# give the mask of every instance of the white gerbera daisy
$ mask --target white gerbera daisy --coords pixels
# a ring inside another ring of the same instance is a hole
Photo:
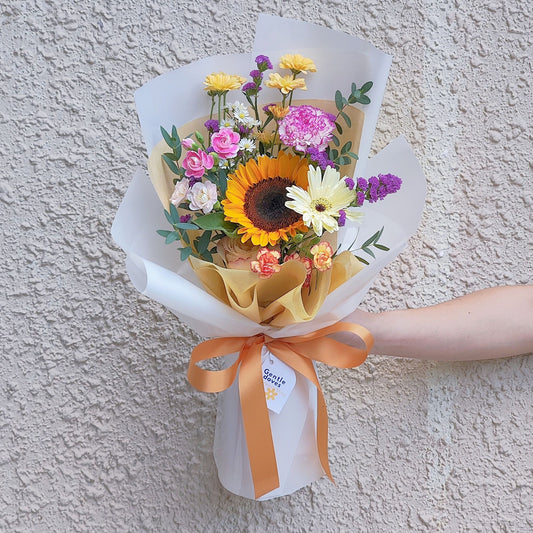
[[[312,226],[316,235],[321,236],[324,230],[331,232],[339,231],[338,220],[340,210],[346,210],[355,199],[355,193],[348,188],[337,170],[331,167],[327,167],[323,176],[320,168],[315,168],[310,165],[308,172],[308,191],[296,186],[287,187],[287,197],[292,200],[285,202],[285,206],[302,215],[304,224],[308,227]],[[347,217],[352,220],[358,217],[353,212],[345,211]]]

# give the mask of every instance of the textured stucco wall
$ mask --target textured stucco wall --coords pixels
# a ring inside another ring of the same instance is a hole
[[[330,457],[337,485],[321,480],[291,496],[260,504],[234,497],[219,486],[211,450],[215,417],[216,396],[194,392],[185,380],[188,355],[199,339],[159,305],[139,295],[126,278],[123,253],[110,241],[110,224],[135,167],[145,165],[146,156],[133,104],[133,90],[160,73],[210,53],[246,51],[252,41],[251,29],[260,10],[315,22],[361,36],[395,57],[374,143],[375,152],[399,134],[405,134],[414,147],[428,179],[427,207],[418,233],[404,254],[381,274],[364,305],[375,310],[430,304],[491,285],[532,282],[532,222],[531,97],[532,7],[527,0],[486,1],[388,0],[233,2],[10,0],[0,3],[0,208],[2,229],[0,401],[0,532],[350,531],[375,532],[426,531],[528,532],[533,530],[532,359],[526,356],[488,362],[441,364],[374,356],[356,370],[320,369],[330,413]]]

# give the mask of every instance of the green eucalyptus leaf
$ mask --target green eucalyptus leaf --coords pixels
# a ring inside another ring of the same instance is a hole
[[[174,124],[172,127],[172,136],[175,140],[179,140],[179,137],[176,126]]]
[[[180,249],[180,257],[181,261],[185,261],[192,253],[192,248],[189,246],[185,247]]]
[[[175,162],[171,159],[165,154],[164,155],[163,153],[162,158],[165,162],[171,171],[175,174],[180,175],[180,172]]]
[[[358,160],[359,159],[357,154],[353,152],[349,151],[347,155],[348,155],[352,158],[356,160]]]
[[[221,195],[224,197],[226,196],[227,184],[227,174],[225,170],[223,169],[219,169],[218,174],[218,184],[220,191]]]
[[[345,143],[341,150],[341,154],[344,154],[349,153],[352,147],[352,143],[351,141],[347,141],[349,142]]]
[[[341,111],[343,107],[343,98],[341,93],[338,89],[335,93],[335,101],[336,107],[338,111]]]
[[[165,129],[161,126],[160,129],[162,135],[164,139],[168,146],[169,146],[172,148],[174,148],[174,141],[172,138]]]
[[[157,233],[163,237],[165,237],[165,238],[173,231],[165,230],[157,230]]]
[[[204,259],[209,262],[213,263],[213,257],[210,251],[206,250],[205,250],[203,254],[202,254]]]
[[[341,134],[342,136],[343,130],[341,126],[338,122],[335,122],[335,124],[336,128],[340,135]]]
[[[198,226],[192,223],[188,222],[181,222],[173,224],[176,229],[185,230],[198,230]]]
[[[353,82],[352,81],[351,88],[351,93],[352,95],[357,91],[357,87],[355,83]]]
[[[375,247],[379,249],[384,251],[388,251],[391,249],[386,246],[381,244],[374,244]]]
[[[166,236],[165,243],[165,244],[169,244],[179,239],[179,236],[177,232],[171,232]]]
[[[364,105],[366,105],[370,103],[371,101],[369,97],[363,94],[358,98],[358,102]]]
[[[337,161],[339,165],[348,165],[352,162],[350,157],[346,156],[341,156]]]
[[[338,147],[340,145],[340,141],[337,136],[333,135],[332,138],[332,142],[333,140],[334,145]]]
[[[199,254],[202,255],[207,251],[210,241],[212,233],[211,231],[205,231],[199,238],[197,242],[197,249]]]
[[[349,128],[351,128],[352,125],[350,117],[344,112],[341,112],[340,115],[342,116],[346,123]]]
[[[331,152],[331,159],[334,161],[336,161],[339,155],[338,150],[334,149]]]
[[[364,84],[363,85],[360,90],[362,93],[366,93],[367,92],[372,88],[373,84],[373,82],[371,81],[369,81]]]
[[[369,262],[361,257],[356,255],[355,254],[356,259],[357,259],[361,262],[366,265],[369,265]]]

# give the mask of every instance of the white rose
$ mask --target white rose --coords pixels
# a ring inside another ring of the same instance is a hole
[[[210,212],[217,201],[217,189],[216,185],[209,181],[204,182],[206,183],[199,182],[195,183],[187,193],[187,198],[190,202],[190,210],[202,210],[206,214]]]

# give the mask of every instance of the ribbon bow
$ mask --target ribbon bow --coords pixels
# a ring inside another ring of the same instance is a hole
[[[302,336],[274,338],[261,334],[250,337],[227,337],[212,339],[201,343],[192,351],[188,372],[188,381],[197,389],[204,392],[220,392],[230,388],[239,369],[239,393],[247,445],[256,499],[280,486],[277,465],[262,377],[262,366],[261,357],[262,347],[266,346],[270,352],[308,379],[317,387],[317,443],[320,462],[326,474],[333,481],[328,462],[328,422],[326,405],[312,360],[318,361],[340,368],[350,368],[363,364],[373,344],[372,334],[362,326],[346,322],[340,322]],[[231,366],[223,370],[213,371],[200,368],[196,363],[239,352],[239,357]],[[327,336],[340,331],[351,332],[363,341],[366,348],[360,349],[344,344]]]

